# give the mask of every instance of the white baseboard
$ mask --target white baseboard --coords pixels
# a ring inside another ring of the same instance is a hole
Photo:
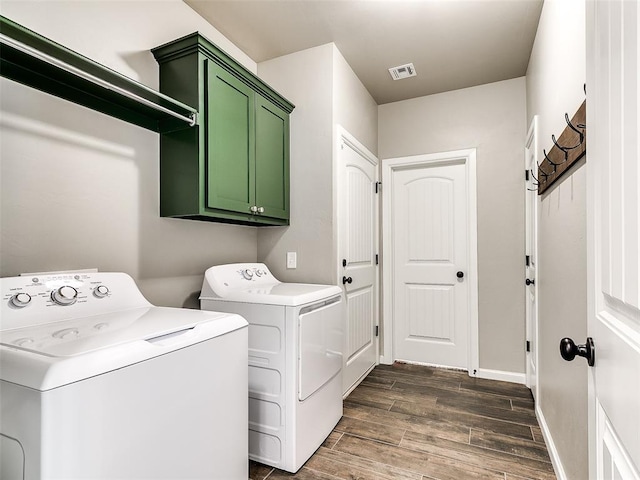
[[[393,364],[393,360],[392,357],[383,355],[380,355],[379,359],[379,363],[382,364],[387,365],[391,365]]]
[[[474,376],[471,372],[469,376],[479,378],[503,381],[512,383],[516,383],[526,385],[526,373],[520,373],[486,369],[477,369]],[[468,371],[463,368],[451,367],[443,365],[401,360],[396,361],[417,365],[431,366],[433,367]],[[392,365],[394,361],[384,356],[380,356],[380,364]]]
[[[495,380],[503,381],[512,383],[516,383],[526,385],[526,374],[522,373],[485,369],[481,368],[477,370],[475,377],[479,378]]]
[[[543,414],[538,404],[536,403],[535,413],[545,441],[556,476],[558,480],[567,480],[567,476],[565,472],[556,447]]]

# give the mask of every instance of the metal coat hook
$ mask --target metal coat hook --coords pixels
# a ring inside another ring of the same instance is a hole
[[[536,163],[538,167],[539,172],[543,175],[544,175],[545,179],[550,175],[554,173],[554,172],[548,173],[545,172],[542,168],[540,164],[536,161]],[[555,171],[555,167],[554,166],[554,171]]]
[[[557,139],[556,141],[555,135],[552,134],[551,138],[556,147],[561,150],[564,154],[564,161],[566,162],[568,159],[568,151],[576,147],[564,147],[558,144]]]
[[[530,170],[532,176],[539,186],[542,182],[534,175],[533,170]],[[547,177],[546,173],[545,175],[545,179]],[[541,171],[543,174],[545,173]]]
[[[579,130],[578,129],[579,128],[583,130],[587,127],[583,124],[577,124],[577,128],[572,123],[567,113],[565,113],[565,119],[567,124],[570,129],[579,134],[579,139],[580,137],[579,143],[574,147],[569,147],[572,148],[576,148],[580,146],[584,141],[584,131]]]
[[[547,153],[545,149],[543,149],[543,153],[545,158],[553,167],[554,174],[557,166],[561,165],[561,163],[556,163],[551,160]]]

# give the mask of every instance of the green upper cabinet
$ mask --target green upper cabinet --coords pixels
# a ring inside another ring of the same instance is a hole
[[[163,216],[255,225],[289,225],[289,115],[294,108],[292,104],[202,36],[196,33],[152,50],[160,66],[160,91],[182,101],[188,100],[198,107],[200,123],[192,130],[170,132],[161,136],[160,212]]]

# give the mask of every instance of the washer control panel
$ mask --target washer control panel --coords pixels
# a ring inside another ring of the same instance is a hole
[[[133,281],[127,274],[106,272],[45,274],[0,278],[1,300],[0,331],[86,316],[108,313],[126,308],[149,305],[142,295]]]

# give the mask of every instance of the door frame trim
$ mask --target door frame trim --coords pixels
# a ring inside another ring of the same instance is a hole
[[[538,256],[538,195],[534,201],[534,203],[528,207],[531,208],[531,218],[525,218],[525,234],[527,239],[528,235],[528,222],[532,221],[535,234],[534,246],[532,248],[534,257],[537,261],[535,268],[536,283],[534,284],[535,296],[534,302],[535,306],[535,315],[532,316],[528,309],[528,301],[525,297],[525,337],[532,331],[533,338],[525,340],[530,340],[535,343],[535,356],[534,360],[536,368],[536,404],[540,403],[539,360],[538,348],[539,332],[539,305],[538,286],[540,283],[540,276]],[[538,162],[538,115],[534,115],[531,121],[526,138],[524,153],[525,170],[529,170],[529,165],[527,152],[533,150],[534,161]],[[525,373],[525,378],[526,386],[531,389],[531,378],[530,363],[528,358],[526,358]],[[529,199],[527,188],[532,184],[531,179],[529,181],[525,180],[525,216],[527,212],[527,203]],[[525,241],[525,255],[531,253],[527,251],[526,238]],[[527,352],[525,356],[531,355],[531,352]],[[525,295],[529,295],[525,287]]]
[[[392,230],[387,227],[392,214],[392,175],[397,170],[415,166],[433,166],[462,160],[466,169],[468,198],[467,203],[467,211],[469,230],[468,256],[469,268],[467,279],[469,286],[469,303],[468,372],[470,376],[477,376],[479,369],[478,294],[477,237],[477,189],[476,166],[476,148],[385,159],[381,163],[383,192],[382,205],[382,241],[383,245],[382,258],[383,262],[382,287],[383,315],[382,321],[383,343],[383,353],[380,359],[381,363],[392,364],[394,359],[393,344],[393,312],[392,295],[394,278],[392,273],[393,269]]]

